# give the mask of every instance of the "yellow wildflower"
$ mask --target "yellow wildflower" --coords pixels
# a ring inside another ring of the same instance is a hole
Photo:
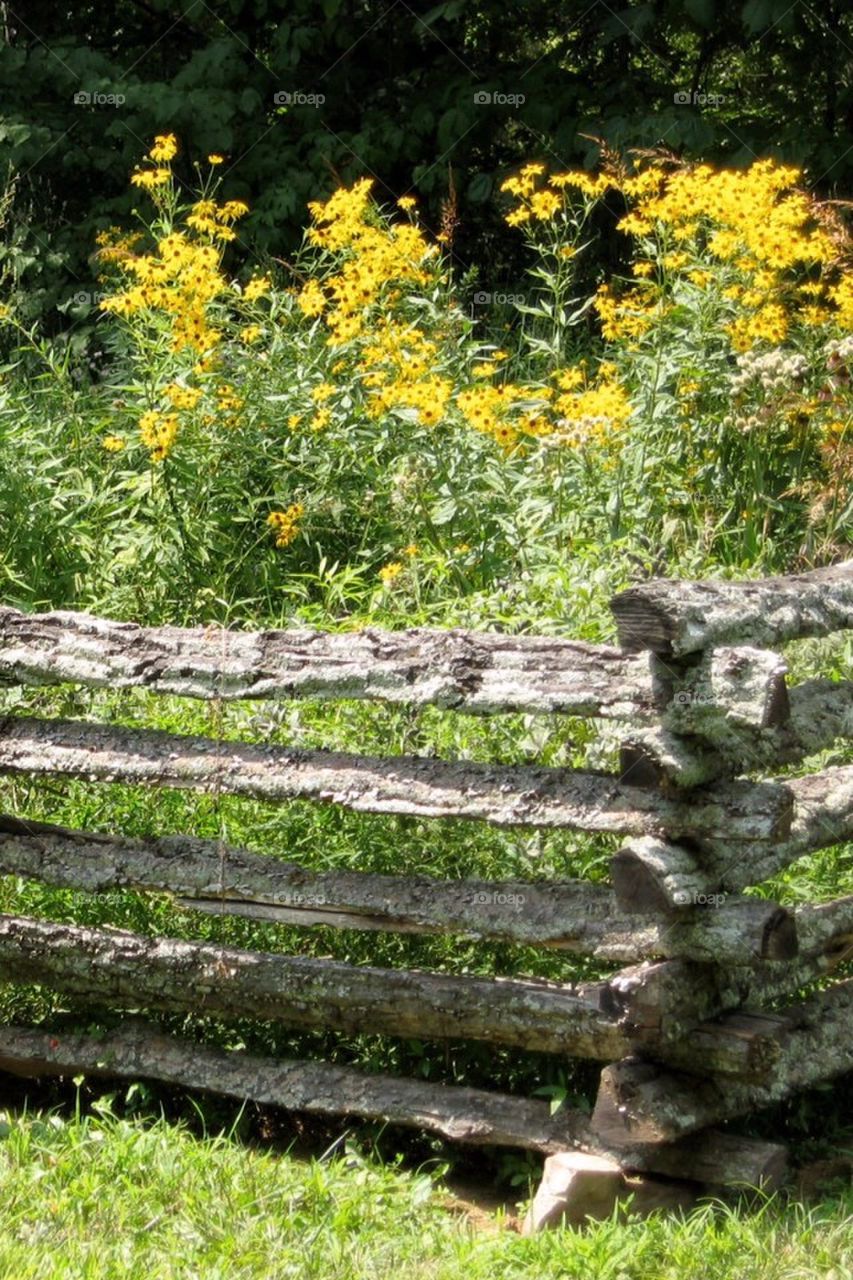
[[[531,195],[530,208],[533,216],[541,221],[550,220],[562,206],[562,202],[559,196],[552,192],[544,190]]]
[[[555,380],[560,388],[565,391],[571,391],[582,385],[584,380],[584,375],[582,370],[576,366],[559,372],[555,376]]]
[[[292,504],[284,511],[272,511],[267,518],[267,523],[273,530],[275,534],[275,545],[282,548],[290,545],[300,533],[298,523],[304,513],[304,505],[298,502]]]
[[[250,302],[255,301],[269,293],[271,288],[271,283],[268,277],[255,277],[246,284],[243,294],[245,300]]]
[[[391,585],[394,581],[404,570],[404,565],[398,561],[389,563],[379,570],[378,576],[386,587]]]
[[[174,134],[158,135],[148,154],[151,160],[158,163],[168,163],[176,156],[178,149],[177,140]]]
[[[151,461],[162,462],[171,452],[177,435],[179,424],[177,415],[173,413],[166,414],[156,410],[149,410],[144,413],[139,421],[139,427],[141,439],[150,452]]]
[[[227,202],[217,210],[217,217],[221,220],[227,222],[234,221],[247,215],[249,211],[249,207],[244,201],[238,200],[233,200]]]
[[[131,176],[131,183],[143,189],[150,190],[166,183],[171,177],[170,169],[159,167],[151,170],[139,170]]]
[[[186,387],[176,383],[171,383],[164,388],[164,393],[174,408],[191,411],[202,397],[202,391],[198,388]]]

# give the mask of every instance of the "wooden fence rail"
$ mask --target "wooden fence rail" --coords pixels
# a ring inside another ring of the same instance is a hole
[[[802,1001],[802,988],[834,977],[853,953],[853,897],[792,907],[738,892],[766,881],[807,853],[853,841],[853,763],[820,764],[820,755],[853,731],[853,680],[811,679],[789,686],[787,660],[773,646],[853,627],[853,562],[810,573],[756,582],[648,582],[612,601],[622,649],[547,637],[417,629],[396,633],[148,628],[71,613],[31,615],[0,607],[0,686],[82,684],[204,699],[373,699],[472,714],[545,713],[615,722],[623,748],[616,772],[313,750],[16,714],[0,719],[0,774],[195,790],[278,803],[309,800],[362,812],[623,835],[607,886],[580,880],[494,880],[322,870],[190,835],[141,837],[70,829],[0,814],[0,872],[92,894],[127,889],[170,895],[183,910],[243,916],[276,924],[455,935],[581,953],[611,968],[602,978],[575,984],[383,968],[0,915],[0,981],[42,984],[82,1004],[111,1010],[111,1024],[95,1035],[49,1027],[0,1027],[0,1067],[20,1073],[136,1075],[325,1114],[355,1114],[420,1127],[462,1142],[525,1147],[555,1159],[573,1150],[568,1198],[590,1177],[619,1195],[620,1175],[716,1184],[774,1182],[782,1175],[784,1149],[719,1132],[714,1126],[853,1067],[853,980],[840,979]],[[295,1027],[435,1040],[470,1040],[602,1061],[605,1065],[594,1114],[479,1090],[363,1074],[317,1061],[276,1061],[181,1041],[125,1014],[141,1009],[256,1018]]]

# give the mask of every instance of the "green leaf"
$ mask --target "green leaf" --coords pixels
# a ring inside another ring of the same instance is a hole
[[[430,518],[433,524],[440,526],[448,525],[456,517],[458,510],[458,503],[454,497],[446,497],[435,504],[430,513]]]
[[[715,0],[685,0],[685,9],[688,14],[698,25],[707,30],[712,28],[715,17]]]
[[[747,0],[743,8],[742,19],[745,27],[751,35],[767,28],[773,20],[772,10],[773,8],[771,0]]]
[[[491,174],[481,172],[475,175],[468,184],[467,193],[468,199],[474,203],[482,203],[489,199],[493,188],[493,178]]]

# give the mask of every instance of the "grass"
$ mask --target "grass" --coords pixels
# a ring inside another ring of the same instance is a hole
[[[519,1238],[500,1211],[484,1222],[482,1214],[448,1213],[449,1198],[431,1170],[408,1170],[365,1157],[353,1144],[324,1157],[305,1160],[246,1147],[226,1133],[206,1137],[167,1120],[127,1120],[111,1114],[107,1103],[101,1116],[47,1112],[5,1116],[0,1129],[0,1275],[22,1280],[111,1279],[144,1273],[151,1280],[203,1277],[207,1280],[355,1280],[492,1278],[595,1280],[781,1280],[819,1276],[840,1280],[853,1274],[853,1192],[841,1190],[817,1208],[771,1199],[739,1211],[710,1202],[687,1216],[596,1223],[583,1233],[561,1230],[532,1239]]]
[[[0,1275],[26,1280],[108,1279],[143,1274],[154,1280],[204,1276],[204,1280],[276,1280],[294,1276],[304,1280],[384,1280],[388,1277],[485,1280],[492,1276],[592,1280],[780,1280],[853,1276],[853,1195],[848,1188],[812,1209],[771,1198],[738,1212],[709,1201],[688,1216],[600,1222],[583,1231],[559,1230],[526,1240],[513,1232],[505,1213],[461,1213],[430,1170],[411,1171],[366,1158],[353,1144],[324,1157],[302,1160],[243,1146],[227,1133],[209,1137],[162,1119],[151,1121],[119,1119],[104,1106],[105,1114],[65,1116],[51,1112],[5,1116],[0,1128],[0,1226]]]

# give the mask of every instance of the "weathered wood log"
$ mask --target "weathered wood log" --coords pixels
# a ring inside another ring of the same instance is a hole
[[[819,773],[786,780],[794,800],[794,817],[789,836],[777,842],[739,842],[720,840],[710,837],[696,841],[698,858],[711,883],[721,889],[732,891],[764,882],[807,853],[853,840],[853,765],[832,766]]]
[[[788,692],[790,707],[790,724],[775,729],[767,735],[772,743],[775,735],[779,741],[778,755],[790,760],[796,760],[830,747],[840,737],[853,737],[853,681],[813,678],[791,687]]]
[[[652,717],[658,704],[647,659],[626,655],[619,649],[550,637],[418,628],[393,633],[369,628],[356,632],[329,633],[312,630],[241,632],[211,628],[146,627],[69,612],[28,615],[4,608],[0,612],[0,681],[28,684],[72,682],[118,688],[143,687],[154,692],[201,698],[365,698],[443,707],[477,713],[508,711],[564,712],[576,715]]]
[[[0,773],[44,774],[218,792],[271,801],[299,798],[341,805],[356,811],[429,817],[482,819],[499,826],[564,827],[635,834],[712,835],[761,840],[785,837],[791,824],[792,800],[787,784],[735,782],[680,800],[622,785],[610,775],[559,768],[455,762],[413,757],[376,758],[322,750],[306,751],[186,736],[77,721],[7,717],[0,726]]]
[[[704,1020],[716,1018],[721,1011],[720,996],[714,981],[717,965],[686,960],[647,961],[622,969],[600,986],[598,996],[602,1011],[621,1025],[630,1027],[634,1035],[647,1041],[664,1039],[675,1043]]]
[[[709,741],[728,741],[727,735],[765,730],[785,724],[790,716],[789,697],[786,682],[788,667],[785,658],[776,652],[745,644],[736,647],[723,646],[679,660],[665,659],[652,654],[649,660],[656,677],[662,714],[658,721],[671,733],[697,736]]]
[[[625,650],[650,649],[665,656],[679,656],[721,645],[750,644],[772,646],[801,637],[826,635],[834,631],[853,627],[853,560],[838,565],[801,574],[746,582],[653,580],[628,589],[612,599],[611,606],[617,622],[620,643]]]
[[[611,861],[611,878],[617,909],[637,913],[668,911],[673,914],[690,903],[718,908],[727,902],[727,894],[718,888],[718,883],[693,852],[683,847],[649,837],[627,840]],[[853,895],[820,904],[804,903],[792,909],[793,931],[797,940],[797,954],[803,959],[853,943]],[[772,956],[766,950],[763,959],[794,959],[778,954]]]
[[[94,1077],[147,1078],[174,1085],[314,1114],[362,1117],[435,1133],[462,1144],[516,1147],[546,1153],[590,1140],[587,1114],[567,1108],[552,1116],[546,1102],[465,1087],[423,1082],[307,1060],[272,1059],[237,1051],[224,1051],[161,1033],[156,1027],[135,1020],[97,1035],[0,1025],[0,1070],[28,1077],[84,1074]]]
[[[710,961],[726,956],[730,964],[743,965],[758,959],[778,960],[793,959],[798,949],[794,916],[785,908],[762,900],[728,897],[721,911],[693,911],[681,919],[664,920],[634,915],[627,918],[616,913],[613,897],[605,892],[590,901],[585,917],[564,915],[561,933],[556,927],[543,937],[529,921],[516,928],[507,911],[473,931],[471,919],[439,929],[389,923],[389,916],[361,916],[353,912],[322,909],[282,908],[249,902],[230,903],[220,898],[178,898],[179,906],[216,915],[234,915],[292,925],[323,925],[414,932],[454,931],[466,936],[491,937],[520,942],[523,933],[531,944],[591,955],[598,959],[619,963],[666,957]],[[563,884],[530,887],[528,882],[482,883],[491,887],[475,891],[478,908],[492,901],[499,910],[503,899],[514,900],[537,909],[559,910],[561,901],[568,907],[576,907],[578,897]]]
[[[0,916],[0,977],[3,981],[39,983],[91,1002],[123,1002],[158,1010],[203,1012],[224,1017],[252,1016],[296,1027],[441,1039],[477,1039],[534,1049],[606,1058],[625,1049],[625,1030],[600,1011],[599,984],[570,986],[535,980],[478,978],[351,965],[336,961],[248,951],[165,938],[149,939],[129,932],[57,924],[20,917]]]
[[[639,837],[625,842],[611,860],[611,880],[617,905],[624,910],[661,912],[672,912],[689,904],[718,905],[725,901],[725,894],[720,892],[713,875],[704,867],[696,854],[680,845],[651,837]]]
[[[644,962],[621,970],[598,989],[602,1009],[648,1044],[676,1044],[700,1025],[718,1026],[721,1015],[737,1014],[744,1009],[758,1009],[780,1000],[790,1000],[820,980],[832,975],[850,955],[850,945],[845,939],[836,947],[787,961],[757,961],[744,965],[677,959]]]
[[[767,1105],[813,1083],[826,1080],[853,1068],[853,980],[846,980],[782,1012],[790,1027],[778,1059],[765,1082],[746,1084],[728,1079],[700,1078],[662,1070],[651,1063],[630,1059],[604,1069],[592,1123],[593,1133],[607,1145],[665,1142]]]
[[[728,708],[726,716],[714,714],[702,724],[699,710],[691,709],[689,737],[671,727],[678,724],[680,706],[676,699],[663,717],[667,727],[639,725],[628,732],[622,751],[622,771],[645,786],[670,782],[680,787],[701,786],[717,777],[731,777],[740,773],[777,768],[781,764],[796,763],[833,745],[836,739],[853,736],[853,682],[813,679],[788,689],[789,717],[785,722],[756,729],[736,724]]]
[[[699,1070],[719,1071],[745,1078],[761,1077],[777,1060],[788,1033],[788,1021],[772,1014],[744,1013],[741,1008],[752,987],[778,985],[778,994],[790,994],[792,970],[798,962],[762,962],[743,967],[674,960],[639,964],[614,975],[599,988],[600,1008],[623,1026],[629,1027],[635,1044],[645,1057],[694,1070],[692,1063],[699,1062]],[[710,1064],[725,1063],[723,1069]]]
[[[352,965],[336,961],[254,952],[163,938],[149,939],[124,931],[55,924],[22,917],[0,916],[0,981],[38,983],[90,1002],[118,1002],[135,1008],[203,1013],[229,1018],[251,1015],[291,1026],[442,1040],[468,1039],[605,1060],[629,1054],[637,1042],[656,1041],[660,1028],[635,1027],[609,1011],[604,981],[567,985],[530,979],[478,978]],[[668,1062],[692,1069],[700,1066],[740,1076],[753,1074],[756,1062],[775,1056],[774,1031],[748,1039],[701,1028],[661,1048]]]
[[[675,1178],[691,1179],[700,1183],[763,1189],[768,1192],[780,1188],[788,1174],[788,1153],[784,1145],[739,1136],[728,1132],[707,1129],[669,1144],[620,1149],[615,1155],[625,1169],[637,1167]]]
[[[733,1011],[725,1014],[713,1021],[700,1023],[691,1030],[687,1038],[689,1048],[686,1052],[681,1042],[668,1040],[650,1041],[642,1046],[642,1055],[650,1060],[674,1065],[683,1064],[691,1072],[690,1061],[703,1061],[702,1046],[705,1046],[704,1065],[700,1070],[715,1071],[714,1062],[738,1063],[738,1071],[728,1070],[724,1074],[754,1079],[761,1083],[781,1059],[790,1031],[790,1019],[771,1013]]]
[[[712,914],[742,899],[730,896],[720,885],[724,874],[731,876],[737,873],[683,846],[649,837],[628,840],[611,860],[611,879],[618,908],[626,911],[649,912],[670,912],[672,920],[678,920],[681,910],[692,905]],[[800,938],[801,921],[809,920],[808,907],[793,910],[793,920],[767,920],[775,938],[752,955],[765,960],[787,960],[795,958],[790,948],[795,945],[797,955],[806,952],[806,945]],[[752,881],[752,874],[740,869],[745,881]],[[786,939],[786,929],[796,941],[796,945]],[[810,952],[824,948],[809,946]],[[839,926],[835,933],[845,932]]]
[[[833,974],[842,960],[850,956],[846,946],[836,952],[831,950],[788,961],[755,961],[747,966],[677,959],[646,962],[622,970],[610,978],[599,992],[603,1010],[625,1025],[633,1027],[638,1045],[642,1039],[644,1055],[660,1057],[700,1026],[719,1027],[720,1017],[738,1017],[743,1009],[760,1009],[776,1001],[794,999],[818,981]],[[757,1062],[763,1045],[750,1055]],[[742,1074],[751,1074],[745,1057]],[[780,1029],[777,1023],[771,1037],[779,1037]],[[657,1009],[666,1010],[663,1019]]]
[[[804,942],[803,953],[806,957],[842,949],[846,950],[853,946],[853,894],[821,904],[803,904],[794,909],[797,930],[802,930]]]
[[[636,786],[665,788],[669,785],[685,790],[702,786],[720,777],[733,776],[738,770],[730,760],[715,748],[703,744],[701,740],[683,737],[658,727],[631,729],[620,744],[620,777],[623,782]]]
[[[473,713],[513,711],[554,712],[654,723],[673,697],[678,697],[676,732],[691,732],[694,719],[706,723],[731,716],[733,727],[764,725],[769,707],[785,692],[777,655],[752,658],[714,653],[688,672],[676,673],[651,655],[628,655],[615,648],[541,636],[515,636],[459,630],[360,631],[335,634],[309,630],[238,632],[207,628],[150,628],[69,612],[29,615],[0,607],[0,683],[47,684],[70,682],[115,688],[143,687],[154,692],[208,699],[265,698],[372,698],[418,705],[435,705]]]
[[[647,962],[613,976],[602,994],[611,1009],[616,1009],[622,988],[631,1005],[631,1017],[636,1025],[643,1025],[643,1014],[659,998],[668,1010],[663,1038],[675,1039],[707,1020],[714,1026],[718,1017],[745,1009],[759,1009],[781,1000],[790,1000],[837,972],[839,966],[852,957],[849,938],[840,938],[819,950],[812,946],[810,954],[786,961],[755,961],[745,966],[677,959]]]
[[[451,880],[345,871],[319,873],[218,842],[178,836],[144,840],[79,832],[0,814],[0,872],[38,879],[56,886],[93,892],[124,888],[172,892],[185,908],[304,926],[316,925],[418,933],[453,932],[590,954],[601,960],[624,962],[660,956],[683,956],[711,960],[726,955],[732,963],[747,963],[757,956],[788,959],[797,953],[793,917],[770,902],[746,898],[729,898],[720,911],[682,911],[680,920],[660,919],[653,905],[642,915],[618,909],[608,888],[583,881],[554,882]]]
[[[572,1147],[595,1150],[587,1114],[579,1109],[562,1108],[553,1116],[547,1102],[477,1089],[401,1078],[308,1060],[267,1058],[238,1051],[225,1051],[166,1034],[137,1019],[97,1034],[0,1025],[0,1069],[27,1077],[85,1074],[94,1077],[144,1078],[308,1113],[341,1116],[351,1115],[433,1132],[451,1141],[476,1145],[510,1146],[550,1154]],[[633,1149],[626,1153],[623,1168],[656,1171],[674,1177],[691,1176],[701,1181],[719,1184],[776,1185],[784,1174],[784,1149],[773,1144],[708,1129],[674,1144]]]

